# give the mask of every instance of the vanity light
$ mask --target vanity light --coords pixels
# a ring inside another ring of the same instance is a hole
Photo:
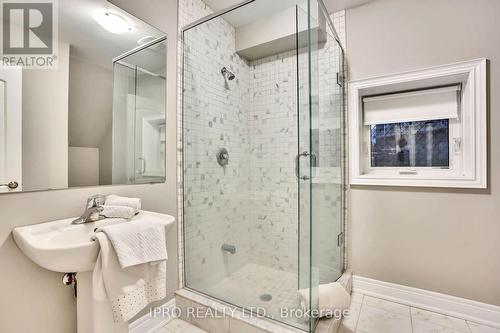
[[[113,12],[107,11],[99,11],[95,12],[93,16],[97,23],[106,30],[112,33],[116,34],[120,34],[124,33],[133,29],[133,24],[125,17],[119,14]]]

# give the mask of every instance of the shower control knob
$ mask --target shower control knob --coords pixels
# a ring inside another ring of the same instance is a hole
[[[229,154],[226,148],[220,148],[216,155],[217,161],[219,165],[223,167],[227,165],[229,162]]]

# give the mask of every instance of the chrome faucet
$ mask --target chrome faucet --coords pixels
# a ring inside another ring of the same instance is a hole
[[[81,224],[90,222],[94,222],[105,218],[98,214],[103,211],[103,205],[105,201],[105,195],[95,195],[88,198],[87,201],[86,208],[83,214],[78,218],[72,221],[72,224]],[[96,219],[95,214],[99,215]]]

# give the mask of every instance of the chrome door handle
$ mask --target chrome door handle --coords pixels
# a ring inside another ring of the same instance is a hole
[[[6,184],[0,184],[0,186],[6,186],[10,188],[8,189],[15,189],[19,186],[18,182],[14,181],[12,181]]]
[[[297,178],[303,180],[308,180],[309,178],[309,176],[299,176],[299,169],[300,157],[306,157],[310,156],[311,158],[311,167],[317,167],[317,157],[315,153],[310,153],[306,151],[304,151],[296,156],[295,159],[295,173]]]
[[[298,180],[299,179],[304,180],[308,180],[309,178],[308,176],[304,176],[300,177],[299,174],[300,170],[299,166],[300,162],[300,157],[307,157],[310,155],[309,152],[305,151],[296,156],[295,159],[295,174]]]

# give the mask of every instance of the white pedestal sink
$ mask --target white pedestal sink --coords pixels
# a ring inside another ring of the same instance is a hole
[[[95,265],[99,251],[99,243],[91,240],[96,228],[105,225],[129,222],[128,220],[116,218],[105,219],[95,222],[77,225],[70,224],[76,218],[68,218],[29,226],[14,228],[13,233],[14,240],[25,255],[38,265],[48,270],[64,273],[77,273],[78,292],[77,303],[77,309],[78,333],[111,333],[128,332],[128,323],[114,324],[110,307],[105,304],[98,309],[92,307],[97,305],[92,301],[92,271]],[[168,215],[145,211],[141,211],[133,220],[145,219],[152,216],[163,221],[167,232],[174,223],[175,218]]]

